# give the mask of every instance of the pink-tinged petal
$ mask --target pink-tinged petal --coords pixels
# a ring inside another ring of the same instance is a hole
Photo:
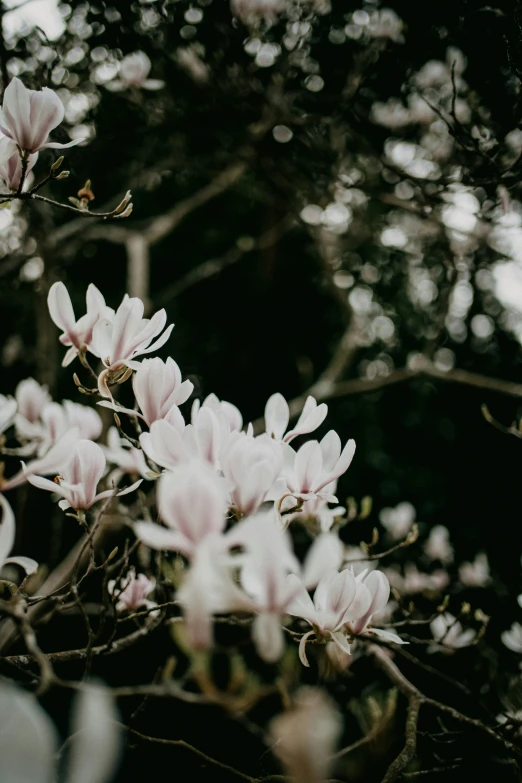
[[[325,419],[328,411],[327,405],[323,403],[318,406],[314,398],[310,396],[307,400],[295,428],[286,434],[284,440],[288,443],[297,436],[310,433],[316,430],[322,423]]]
[[[3,166],[15,155],[19,156],[18,150],[15,142],[6,136],[3,136],[0,140],[0,166]]]
[[[0,569],[13,547],[15,539],[15,521],[14,514],[10,505],[4,496],[0,494],[0,505],[2,509],[2,521],[0,525]]]
[[[18,78],[14,77],[4,91],[2,110],[2,125],[4,129],[4,133],[9,136],[19,145],[21,149],[26,150],[31,148],[32,135],[32,131],[30,119],[30,95],[32,91],[28,90]]]
[[[82,137],[73,140],[67,143],[49,142],[42,145],[41,149],[65,149],[73,147],[81,143],[86,140],[86,137]]]
[[[70,297],[65,285],[61,282],[56,282],[51,286],[48,296],[48,305],[50,316],[54,323],[68,335],[74,332],[76,324],[75,316]]]
[[[43,457],[32,461],[26,466],[22,463],[23,469],[15,475],[2,484],[2,491],[7,491],[23,484],[28,478],[28,474],[48,474],[59,473],[64,467],[70,456],[72,450],[79,437],[79,433],[78,428],[74,427],[66,432],[49,450]]]
[[[306,653],[306,645],[310,636],[314,634],[314,631],[312,630],[303,635],[300,641],[299,646],[299,657],[301,662],[305,667],[309,668],[310,666]]]
[[[171,473],[166,473],[161,476],[158,483],[158,508],[160,516],[170,527],[177,529],[189,540],[197,543],[210,534],[220,532],[224,529],[226,502],[223,481],[217,477],[214,471],[203,463],[195,461],[179,467]]]
[[[145,349],[139,349],[138,355],[144,355],[152,352],[157,350],[163,346],[168,340],[174,327],[174,324],[170,324],[161,336],[151,345]]]
[[[4,560],[4,565],[8,564],[12,564],[16,565],[20,567],[25,571],[28,576],[36,572],[39,564],[33,559],[28,557],[22,556],[14,556],[8,558]],[[1,568],[1,561],[0,566]]]
[[[358,581],[356,593],[354,599],[344,615],[343,622],[348,623],[353,633],[359,633],[364,627],[366,623],[365,618],[372,601],[372,596],[370,592],[363,582]]]
[[[323,467],[325,472],[328,473],[332,472],[340,457],[341,453],[341,441],[339,435],[334,430],[330,430],[323,438],[320,442],[321,451],[323,456]]]
[[[64,115],[64,107],[60,99],[56,93],[48,88],[44,88],[40,91],[30,91],[30,124],[33,135],[32,139],[31,152],[35,152],[42,148],[47,141],[49,133],[62,122]]]
[[[340,631],[339,631],[329,633],[335,643],[345,654],[350,655],[351,653],[351,648],[349,643],[345,635]]]
[[[287,612],[292,615],[300,617],[306,620],[312,624],[317,624],[317,613],[313,602],[301,579],[296,574],[288,574],[286,582],[294,592],[294,597],[287,608]]]
[[[258,653],[263,660],[269,663],[274,663],[280,658],[284,651],[284,639],[280,617],[272,613],[264,613],[255,617],[252,627],[252,638]]]
[[[186,446],[178,429],[168,422],[164,420],[158,420],[152,424],[149,433],[143,433],[140,437],[140,444],[147,455],[155,462],[162,467],[169,469],[173,469],[179,464],[187,461],[191,456]]]
[[[192,393],[194,389],[194,384],[189,380],[184,380],[180,385],[173,393],[173,404],[177,405],[181,405],[188,400]]]
[[[334,469],[335,477],[336,479],[347,471],[353,459],[356,448],[355,440],[350,439],[346,444]]]
[[[375,635],[387,641],[394,643],[403,645],[408,644],[410,643],[402,639],[396,634],[391,631],[383,629],[373,628],[366,629],[366,633]]]
[[[66,353],[62,361],[62,367],[68,367],[76,357],[78,353],[78,349],[73,345]]]
[[[106,318],[102,318],[97,322],[93,328],[91,343],[89,347],[90,352],[102,360],[107,367],[112,360],[111,353],[112,348],[113,322]]]
[[[342,564],[344,556],[344,546],[336,533],[324,533],[319,535],[312,545],[307,554],[304,566],[303,580],[307,588],[312,588],[317,585],[324,573],[333,569],[338,570]]]
[[[103,295],[95,285],[92,283],[87,287],[86,298],[87,312],[93,315],[97,315],[101,316],[106,306],[105,299]]]
[[[147,546],[153,549],[161,551],[175,551],[187,555],[193,551],[193,547],[182,534],[174,530],[166,528],[151,522],[136,522],[133,527],[135,534],[140,541]]]
[[[390,593],[390,585],[386,576],[382,571],[374,570],[369,573],[363,582],[372,595],[372,602],[369,608],[368,612],[372,614],[385,607],[388,601]]]
[[[221,445],[221,439],[222,430],[220,422],[218,418],[212,409],[208,407],[202,407],[198,415],[195,427],[195,431],[196,439],[200,456],[211,464],[216,465]]]
[[[73,480],[72,483],[79,483],[83,486],[87,503],[91,503],[95,496],[98,483],[105,472],[106,464],[106,459],[102,448],[97,444],[91,441],[84,439],[80,439],[76,445],[76,454],[78,458],[80,470],[79,481]]]
[[[27,481],[37,488],[45,490],[59,495],[66,499],[68,498],[67,488],[62,487],[60,484],[40,476],[33,475],[29,473],[26,473],[26,477]]]
[[[111,364],[122,359],[132,358],[132,349],[131,347],[134,343],[136,333],[139,329],[142,322],[144,307],[143,302],[137,298],[130,298],[123,301],[116,312],[113,320],[112,343],[109,354],[111,360]]]
[[[295,486],[290,487],[291,491],[298,491],[304,493],[310,492],[322,470],[322,456],[319,444],[315,441],[309,441],[302,446],[298,451],[295,458],[295,464],[294,468],[295,474]]]
[[[289,407],[284,397],[279,393],[275,393],[268,399],[265,409],[265,427],[267,434],[278,440],[282,440],[289,421]]]

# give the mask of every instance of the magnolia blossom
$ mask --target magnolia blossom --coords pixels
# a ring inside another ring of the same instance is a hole
[[[429,537],[424,546],[425,553],[433,560],[439,560],[445,565],[453,562],[454,557],[453,548],[450,542],[449,531],[444,525],[436,525],[430,532]]]
[[[188,557],[193,556],[198,546],[207,536],[222,532],[225,526],[226,496],[226,488],[224,483],[211,468],[203,463],[194,460],[186,464],[181,465],[172,472],[163,474],[158,482],[158,508],[160,517],[167,527],[155,523],[143,521],[137,522],[134,526],[135,533],[142,542],[153,549],[173,551],[177,551]]]
[[[437,616],[430,624],[430,628],[437,645],[429,651],[441,649],[439,645],[452,649],[458,649],[469,646],[477,636],[475,630],[469,629],[464,630],[460,622],[449,612],[446,612]]]
[[[106,369],[101,372],[98,378],[98,388],[102,396],[112,398],[107,383],[126,368],[137,369],[139,365],[133,360],[138,356],[149,353],[160,348],[169,338],[174,325],[171,325],[163,332],[167,317],[164,309],[160,310],[150,319],[143,318],[144,304],[140,299],[125,296],[119,308],[112,317],[99,319],[92,330],[92,340],[89,348],[92,353],[101,359]],[[155,337],[159,339],[150,344]]]
[[[15,393],[15,397],[17,404],[18,414],[28,422],[33,423],[37,422],[43,409],[51,400],[47,387],[40,385],[34,378],[28,378],[21,381],[16,388]]]
[[[265,409],[265,428],[268,435],[276,440],[288,443],[300,435],[308,434],[316,430],[323,422],[326,417],[328,409],[325,403],[318,405],[314,397],[308,397],[295,427],[286,433],[290,417],[290,411],[287,401],[279,392],[269,397]]]
[[[227,423],[222,416],[217,415],[210,407],[202,407],[199,411],[197,417],[193,418],[194,424],[185,425],[182,415],[170,416],[171,422],[164,420],[159,420],[152,423],[149,433],[143,433],[140,437],[140,443],[145,453],[157,464],[169,470],[173,470],[180,464],[195,460],[207,463],[217,469],[220,467],[220,455],[225,448],[231,433]]]
[[[39,91],[27,89],[19,79],[14,77],[5,90],[0,115],[0,130],[5,136],[0,141],[0,163],[5,163],[19,148],[20,153],[33,154],[44,148],[68,148],[80,143],[84,139],[80,138],[64,144],[48,141],[49,133],[61,123],[64,117],[64,106],[55,92],[47,87]]]
[[[0,571],[5,565],[12,564],[19,566],[28,574],[34,573],[38,567],[38,563],[32,559],[24,556],[9,556],[14,544],[16,532],[14,515],[10,505],[3,495],[0,495],[0,507],[2,510],[2,520],[0,524]]]
[[[252,437],[244,433],[234,433],[221,456],[221,466],[225,477],[232,483],[231,498],[234,509],[242,516],[247,516],[257,511],[267,497],[269,491],[279,474],[282,464],[282,456],[280,450],[274,442],[266,436]]]
[[[340,438],[335,431],[330,430],[320,442],[314,441],[307,441],[296,453],[289,444],[284,446],[284,465],[283,469],[284,481],[281,487],[284,493],[288,494],[298,499],[306,500],[315,495],[328,502],[336,502],[337,498],[329,492],[329,486],[349,468],[355,452],[355,441],[349,440],[342,451]]]
[[[202,403],[196,399],[192,405],[191,418],[192,423],[194,426],[200,413],[203,409],[210,408],[220,420],[223,428],[228,432],[240,431],[243,425],[243,421],[241,413],[237,407],[228,401],[221,400],[214,394],[209,394]]]
[[[0,176],[4,182],[8,190],[12,192],[18,192],[23,172],[22,159],[17,148],[11,155],[11,156],[0,165]],[[37,161],[39,152],[28,155],[26,166],[24,184],[27,180],[27,175],[30,173]],[[2,155],[2,147],[8,145],[10,140],[4,141],[5,137],[0,137],[0,160]]]
[[[147,596],[154,590],[156,584],[154,579],[149,579],[146,575],[141,573],[136,575],[134,568],[131,568],[125,577],[119,581],[111,579],[108,583],[108,591],[110,595],[118,598],[115,606],[116,612],[129,611],[133,611],[143,607],[151,609],[157,606],[155,602],[148,600]]]
[[[86,297],[87,313],[76,321],[74,312],[68,291],[62,282],[57,282],[49,289],[48,300],[48,305],[51,318],[56,325],[63,330],[63,334],[59,337],[61,343],[66,346],[71,346],[67,352],[62,362],[62,366],[68,366],[74,359],[79,352],[90,348],[93,337],[93,330],[96,323],[102,318],[109,316],[113,311],[106,306],[104,297],[98,289],[92,284],[88,286]]]
[[[298,783],[323,783],[329,776],[335,750],[342,731],[341,717],[335,705],[324,691],[317,688],[303,687],[296,694],[294,706],[288,711],[274,718],[270,725],[270,738],[274,753],[284,765],[290,779]]]
[[[75,426],[67,430],[51,447],[44,455],[30,462],[26,465],[22,464],[22,468],[17,474],[6,480],[0,481],[0,491],[6,491],[15,488],[25,483],[28,479],[28,474],[47,475],[59,473],[70,458],[71,452],[74,448],[80,436],[78,429]]]
[[[352,569],[346,569],[340,572],[332,569],[324,574],[315,590],[313,602],[303,583],[295,576],[289,576],[288,580],[296,589],[296,597],[290,609],[290,613],[306,620],[313,626],[313,630],[305,634],[301,640],[299,650],[300,659],[305,666],[309,665],[306,655],[306,644],[312,634],[319,638],[331,639],[345,654],[350,654],[351,650],[347,635],[353,636],[365,633],[372,633],[395,643],[405,643],[393,632],[370,628],[372,615],[386,606],[389,596],[389,584],[384,574],[378,571],[364,572],[355,578]]]
[[[187,380],[182,382],[181,372],[176,362],[170,356],[165,362],[159,358],[145,359],[138,365],[132,381],[134,395],[141,411],[124,408],[113,402],[101,401],[100,405],[141,418],[149,427],[153,422],[164,419],[173,424],[179,424],[182,419],[178,406],[184,403],[190,396],[194,387],[192,382]]]
[[[300,568],[299,563],[292,551],[290,538],[280,525],[273,513],[265,512],[246,520],[231,530],[228,535],[230,544],[244,546],[245,553],[236,560],[241,566],[240,577],[241,585],[251,601],[251,608],[256,614],[252,628],[252,638],[259,654],[266,661],[273,662],[279,659],[284,650],[284,640],[280,617],[290,612],[298,587],[286,579],[289,574],[299,572]]]
[[[397,540],[406,536],[410,531],[415,520],[415,508],[410,502],[401,502],[394,508],[383,508],[379,516],[380,521],[392,539]]]
[[[38,456],[43,456],[71,428],[77,429],[80,438],[94,440],[98,438],[102,431],[102,421],[96,410],[90,407],[66,399],[62,404],[51,402],[45,405],[41,411],[39,421],[31,422],[20,415],[16,417],[15,422],[18,438],[32,440],[32,451],[26,450],[26,454],[37,451]]]
[[[33,695],[5,680],[0,680],[0,712],[10,720],[4,720],[0,737],[0,755],[2,766],[2,779],[11,783],[48,783],[59,778],[65,783],[109,783],[113,780],[118,764],[122,747],[119,719],[114,703],[107,689],[97,684],[84,685],[75,698],[72,711],[66,774],[58,774],[57,761],[61,741],[52,721]]]
[[[97,493],[97,486],[105,472],[106,466],[106,458],[101,447],[89,440],[81,439],[76,444],[74,450],[60,476],[54,481],[30,473],[30,464],[26,469],[27,478],[30,483],[39,488],[58,494],[63,498],[59,503],[62,509],[72,508],[77,511],[89,509],[93,504],[104,498],[126,495],[138,487],[141,483],[141,479],[125,489],[116,492],[110,489]]]
[[[459,567],[459,578],[463,585],[473,587],[483,587],[491,581],[488,557],[486,553],[482,552],[477,554],[473,562],[463,562]]]
[[[519,654],[522,654],[522,626],[519,622],[514,622],[509,630],[502,632],[501,639],[504,645],[510,650]]]
[[[120,63],[119,75],[119,79],[113,80],[107,84],[108,89],[115,92],[124,90],[132,87],[149,90],[156,90],[160,89],[164,86],[164,82],[160,80],[147,78],[152,66],[150,59],[144,51],[137,51],[125,56]]]

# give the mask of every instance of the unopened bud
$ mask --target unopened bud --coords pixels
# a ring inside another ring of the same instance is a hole
[[[367,518],[371,514],[372,506],[373,502],[371,496],[366,496],[361,499],[359,518],[362,520]]]
[[[73,376],[73,381],[77,387],[81,387],[82,385],[80,380],[76,373],[74,373]]]
[[[131,203],[122,213],[114,215],[115,219],[120,218],[124,218],[129,217],[133,210],[133,206]]]
[[[466,615],[470,613],[471,609],[471,605],[467,602],[463,602],[461,608],[461,615]]]
[[[60,168],[64,160],[64,156],[60,156],[51,166],[51,171],[55,171]]]
[[[130,189],[128,190],[122,200],[114,210],[113,214],[117,215],[121,213],[126,208],[130,201],[132,197]]]
[[[66,170],[62,172],[56,177],[56,180],[62,180],[68,178],[70,174],[70,171]]]
[[[106,561],[108,563],[115,558],[118,553],[118,546],[116,546],[110,553]]]
[[[121,420],[117,413],[114,413],[114,420],[116,424],[116,426],[120,428],[121,426]]]

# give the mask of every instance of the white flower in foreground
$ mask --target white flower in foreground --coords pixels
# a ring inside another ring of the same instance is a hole
[[[0,165],[0,176],[8,190],[12,192],[17,192],[19,188],[22,175],[22,160],[19,151],[15,147],[15,151],[11,155],[4,163]],[[27,177],[38,160],[39,152],[28,155],[25,175],[24,186],[27,182]],[[7,137],[2,136],[0,139],[0,157],[2,148],[7,143],[3,140]]]
[[[463,562],[459,567],[459,578],[463,585],[473,587],[482,587],[486,585],[491,581],[488,557],[486,553],[482,552],[477,554],[473,562]]]
[[[102,401],[100,405],[143,419],[149,428],[153,422],[164,419],[175,425],[179,422],[181,416],[178,406],[184,403],[190,396],[194,387],[192,382],[187,380],[182,381],[181,372],[176,362],[170,356],[165,362],[157,357],[149,359],[144,359],[138,366],[132,380],[134,395],[138,404],[140,411],[131,410],[123,407],[114,402]]]
[[[439,560],[445,565],[453,562],[454,557],[453,548],[450,541],[449,531],[444,525],[436,525],[430,532],[429,537],[424,546],[424,550],[430,559],[435,560]]]
[[[0,506],[2,510],[2,519],[0,525],[0,571],[4,565],[13,564],[17,565],[24,569],[27,574],[32,574],[38,569],[38,563],[30,558],[22,556],[9,556],[14,544],[15,538],[15,521],[13,512],[10,505],[3,495],[0,495]]]
[[[0,710],[3,715],[9,715],[9,720],[3,722],[0,738],[0,754],[2,769],[2,779],[9,783],[50,783],[57,778],[56,758],[58,750],[58,734],[51,719],[32,694],[26,692],[9,681],[0,679]],[[117,768],[121,752],[121,732],[118,721],[119,717],[111,697],[103,685],[85,685],[74,700],[69,745],[67,772],[61,779],[66,783],[109,783],[113,778]]]
[[[475,630],[469,629],[464,630],[460,622],[450,613],[446,612],[437,616],[430,624],[430,628],[433,636],[438,645],[453,649],[458,649],[469,646],[477,636]],[[440,650],[440,647],[435,648]]]
[[[36,487],[58,494],[63,498],[59,503],[62,509],[72,508],[77,511],[89,509],[93,504],[105,498],[126,495],[138,487],[141,483],[141,479],[125,489],[117,491],[110,489],[97,493],[97,486],[105,472],[106,466],[106,460],[102,447],[88,440],[80,439],[76,444],[73,452],[67,464],[63,469],[63,475],[59,476],[54,481],[29,473],[30,465],[26,467],[27,480]]]
[[[65,144],[48,141],[49,133],[61,123],[64,117],[64,107],[58,95],[52,90],[44,87],[41,91],[27,89],[19,78],[14,77],[5,90],[0,115],[0,130],[6,138],[0,141],[0,163],[8,160],[18,147],[22,153],[35,153],[44,148],[68,148],[80,143],[84,139],[80,138]]]
[[[101,318],[105,318],[113,311],[106,306],[104,297],[98,289],[92,284],[88,286],[86,297],[87,313],[76,321],[74,311],[68,291],[62,282],[56,282],[51,286],[48,296],[48,305],[51,318],[56,325],[64,331],[59,340],[64,346],[71,346],[67,352],[62,362],[62,366],[68,366],[74,359],[79,351],[90,349],[93,336],[93,329],[95,325]]]
[[[252,628],[252,637],[259,655],[268,662],[273,662],[279,659],[284,650],[284,640],[280,617],[288,613],[299,587],[287,580],[287,576],[300,570],[299,563],[292,550],[291,540],[272,512],[265,512],[241,522],[227,534],[230,545],[241,545],[244,549],[244,553],[234,559],[240,566],[240,583],[251,602],[251,608],[256,614]]]
[[[192,405],[191,418],[191,424],[196,425],[197,418],[202,410],[210,408],[218,417],[222,423],[222,425],[228,433],[241,430],[243,425],[243,421],[241,413],[237,407],[228,401],[220,400],[215,394],[211,393],[204,400],[202,404],[197,398]]]
[[[148,600],[148,596],[155,589],[156,583],[154,579],[150,579],[143,573],[136,575],[134,568],[131,568],[125,577],[118,581],[112,579],[108,583],[108,591],[111,596],[117,597],[115,608],[117,612],[138,610],[141,607],[152,608],[157,605],[155,602]]]
[[[124,56],[120,64],[119,78],[112,81],[106,85],[108,89],[115,92],[124,90],[132,87],[141,89],[152,90],[156,90],[160,89],[165,85],[162,80],[147,78],[152,66],[150,59],[144,51],[137,51]]]
[[[514,622],[509,630],[502,632],[501,639],[505,646],[512,651],[517,653],[522,654],[522,626],[519,622]]]
[[[328,409],[325,403],[318,405],[314,397],[308,397],[295,427],[286,433],[290,417],[289,406],[282,394],[276,393],[268,399],[265,409],[265,428],[268,435],[276,440],[288,443],[300,435],[308,434],[314,431],[322,424],[326,417]]]
[[[106,369],[101,372],[98,378],[98,388],[103,397],[112,398],[108,386],[112,376],[118,375],[126,368],[138,369],[139,365],[134,361],[138,356],[149,353],[162,347],[170,336],[173,325],[168,326],[164,332],[167,317],[164,309],[160,310],[150,319],[143,318],[144,304],[140,299],[126,296],[112,318],[101,318],[94,326],[90,348],[91,352],[101,359]],[[159,338],[151,344],[155,337]]]
[[[330,430],[320,442],[314,441],[308,441],[296,452],[288,445],[284,445],[284,462],[283,473],[286,486],[283,492],[289,494],[298,499],[308,500],[312,496],[318,496],[327,502],[337,502],[337,498],[329,491],[333,482],[346,472],[350,465],[355,452],[355,440],[349,440],[342,451],[340,438],[335,431]]]
[[[248,516],[257,511],[267,497],[269,491],[279,474],[282,464],[281,448],[266,436],[252,437],[244,433],[234,433],[221,456],[221,466],[224,476],[232,482],[231,498],[233,507],[241,516]]]
[[[321,783],[328,777],[332,764],[332,758],[342,731],[341,717],[335,705],[323,691],[317,688],[303,687],[297,692],[293,708],[273,719],[270,725],[270,739],[273,751],[283,764],[290,778],[297,783]]]
[[[413,505],[408,502],[402,502],[393,508],[383,508],[379,516],[380,521],[393,540],[398,540],[405,537],[410,531],[415,520],[416,511]]]
[[[207,537],[223,531],[226,523],[225,515],[227,503],[225,482],[207,465],[194,460],[162,475],[158,482],[158,509],[160,517],[167,527],[151,522],[142,521],[135,523],[134,528],[136,535],[145,545],[158,550],[177,551],[188,557],[192,557],[203,540]]]

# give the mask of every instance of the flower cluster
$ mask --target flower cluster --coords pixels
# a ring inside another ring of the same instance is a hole
[[[353,439],[344,444],[333,429],[319,439],[312,437],[327,417],[327,407],[309,396],[295,425],[290,427],[290,406],[281,394],[272,394],[265,407],[265,431],[257,434],[235,406],[212,395],[192,403],[189,416],[179,407],[187,403],[194,389],[173,359],[140,358],[162,346],[172,333],[163,309],[147,320],[141,300],[125,296],[117,310],[108,307],[101,292],[92,284],[87,290],[86,313],[77,319],[66,286],[59,281],[51,287],[48,299],[51,318],[62,331],[60,342],[68,348],[63,363],[67,367],[76,357],[97,377],[97,387],[89,392],[102,398],[98,404],[113,410],[120,430],[110,429],[106,447],[95,442],[103,430],[97,410],[71,401],[52,402],[46,389],[30,378],[18,386],[14,399],[4,398],[0,408],[5,433],[13,426],[20,457],[28,460],[17,474],[3,482],[5,491],[26,481],[59,497],[59,507],[71,510],[83,525],[88,524],[86,512],[100,501],[130,494],[145,480],[155,482],[158,522],[139,518],[132,526],[143,548],[176,553],[185,560],[184,576],[177,588],[176,603],[182,607],[189,638],[194,648],[210,648],[214,615],[240,613],[251,616],[252,639],[261,658],[276,662],[285,650],[284,626],[296,618],[309,624],[312,629],[301,636],[300,658],[307,666],[306,644],[333,645],[346,656],[357,636],[376,634],[391,642],[402,643],[394,633],[374,627],[373,616],[387,607],[390,589],[386,575],[377,570],[355,572],[346,560],[336,521],[345,511],[337,504],[336,483],[348,470],[356,449]],[[133,570],[107,585],[117,611],[156,610],[147,596],[154,589],[155,580]],[[294,551],[292,530],[301,519],[315,537],[302,563]],[[125,408],[113,398],[111,388],[131,378],[135,405]],[[121,416],[138,431],[138,440],[123,435]],[[88,363],[88,354],[100,361],[98,374]],[[133,479],[129,487],[118,486],[124,475]],[[6,532],[5,555],[13,543]]]

